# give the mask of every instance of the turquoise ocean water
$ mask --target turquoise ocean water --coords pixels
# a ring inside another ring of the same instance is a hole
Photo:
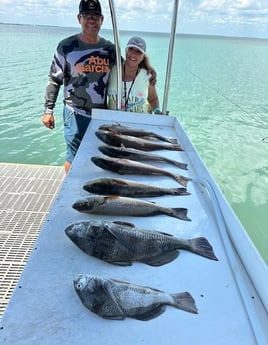
[[[170,114],[177,114],[181,123],[253,241],[266,262],[268,263],[268,99],[268,40],[229,38],[184,35],[176,38],[168,104]],[[63,165],[65,153],[62,126],[62,104],[60,96],[56,109],[56,130],[48,131],[41,123],[45,89],[48,71],[54,51],[60,39],[79,31],[79,28],[70,28],[0,24],[1,63],[0,68],[1,87],[0,118],[0,162],[53,165]],[[147,40],[149,58],[158,74],[157,92],[162,101],[169,42],[169,34],[138,33]],[[120,31],[122,55],[128,38],[137,33]],[[101,35],[113,41],[112,31],[103,29]]]

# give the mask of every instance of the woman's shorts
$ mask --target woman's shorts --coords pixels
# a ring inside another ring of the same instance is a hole
[[[72,163],[75,156],[77,152],[84,135],[91,120],[91,117],[82,116],[74,112],[65,106],[63,112],[64,134],[66,145],[66,162]]]

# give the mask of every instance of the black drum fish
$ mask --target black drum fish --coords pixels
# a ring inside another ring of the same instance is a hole
[[[194,299],[189,292],[169,294],[157,289],[134,284],[114,279],[109,279],[93,275],[81,274],[74,281],[74,288],[84,306],[96,314],[106,319],[117,320],[123,320],[128,317],[144,321],[153,319],[165,312],[167,306],[171,306],[184,311],[197,314],[198,312]]]
[[[141,183],[134,181],[121,179],[111,178],[97,178],[87,182],[83,185],[83,189],[89,192],[94,194],[107,195],[116,195],[128,197],[155,197],[165,195],[179,195],[183,196],[186,195],[190,195],[190,194],[185,187],[177,188],[167,188],[159,186],[149,184]]]
[[[131,148],[127,148],[121,147],[120,148],[106,145],[103,145],[98,147],[99,151],[100,151],[104,154],[110,157],[119,158],[124,158],[136,161],[148,161],[163,162],[171,164],[181,169],[187,170],[187,164],[171,159],[167,157],[154,154],[145,152]]]
[[[118,159],[110,157],[92,156],[91,160],[94,164],[106,170],[112,171],[122,175],[127,174],[149,175],[152,176],[168,176],[176,180],[180,184],[184,187],[188,186],[187,185],[188,181],[192,179],[178,174],[175,174],[167,170],[159,168],[155,166],[134,161],[126,159],[122,159],[118,158]]]
[[[154,132],[145,130],[140,128],[137,128],[126,126],[121,125],[117,123],[118,124],[111,124],[113,125],[107,124],[101,125],[98,130],[104,130],[119,134],[127,135],[137,137],[149,137],[167,142],[172,143],[177,143],[177,139],[173,138],[169,138],[165,136],[160,135]]]
[[[183,151],[183,149],[180,144],[175,144],[164,142],[155,141],[137,137],[125,135],[117,134],[109,131],[99,130],[95,132],[96,136],[105,143],[109,145],[114,146],[121,147],[121,146],[138,149],[144,151],[164,150],[168,150]]]
[[[180,253],[179,249],[186,250],[212,260],[218,260],[214,253],[213,248],[205,237],[199,237],[188,239],[180,239],[170,234],[156,231],[140,229],[131,223],[119,221],[114,221],[82,220],[73,223],[66,227],[65,232],[72,242],[76,244],[79,248],[87,254],[98,258],[111,264],[125,266],[129,266],[136,262],[140,262],[152,266],[160,266],[171,262],[177,258]]]
[[[182,220],[187,221],[191,221],[187,216],[187,208],[172,208],[166,207],[147,201],[139,199],[126,197],[114,196],[103,196],[97,195],[77,200],[72,206],[76,210],[80,212],[98,214],[120,216],[147,216],[160,215],[162,214]]]

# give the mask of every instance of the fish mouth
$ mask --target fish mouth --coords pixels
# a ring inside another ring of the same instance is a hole
[[[96,165],[102,168],[108,168],[108,164],[103,159],[99,157],[91,157],[91,161]]]
[[[72,237],[73,235],[74,234],[72,225],[68,226],[65,228],[65,233],[68,237]]]
[[[101,168],[106,170],[110,170],[110,169],[114,171],[115,170],[117,170],[117,165],[115,160],[110,159],[108,160],[99,156],[93,156],[95,157],[91,157],[91,161],[97,166]]]
[[[78,210],[80,211],[88,209],[87,208],[87,202],[83,200],[79,200],[75,202],[74,202],[72,206],[73,209]]]

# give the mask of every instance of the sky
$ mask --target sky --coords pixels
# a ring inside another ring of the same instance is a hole
[[[268,38],[268,0],[180,0],[177,21],[177,33],[190,34],[211,35],[243,37]],[[105,18],[103,28],[111,30],[112,26],[110,15],[109,3],[113,3],[115,7],[116,19],[117,26],[119,30],[143,31],[158,32],[170,32],[174,5],[174,1],[170,0],[101,0],[103,12]],[[1,0],[0,7],[0,23],[32,24],[60,26],[71,27],[79,27],[76,16],[78,11],[79,0]]]

